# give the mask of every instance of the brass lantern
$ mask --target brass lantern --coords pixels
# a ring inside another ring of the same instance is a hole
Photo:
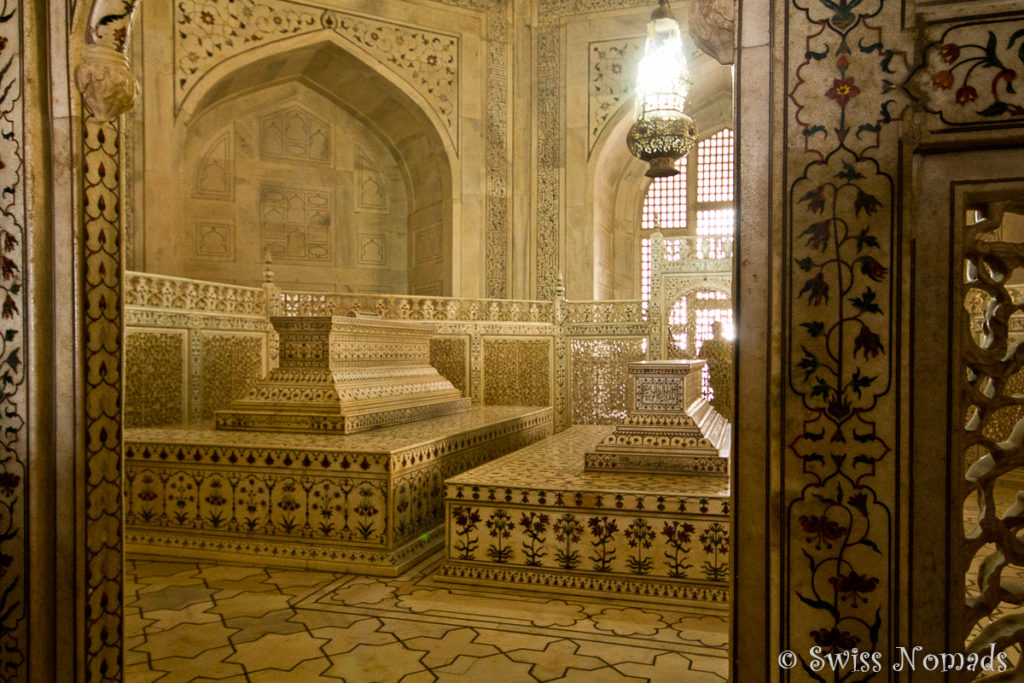
[[[696,124],[691,117],[683,112],[690,84],[679,25],[672,13],[667,0],[659,0],[659,7],[653,11],[648,24],[644,55],[639,65],[637,78],[635,120],[627,135],[627,145],[630,153],[649,164],[648,177],[666,177],[678,174],[673,162],[689,153],[697,138]]]

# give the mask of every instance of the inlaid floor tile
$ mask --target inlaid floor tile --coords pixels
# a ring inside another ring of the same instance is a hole
[[[609,608],[593,616],[594,625],[600,630],[611,632],[617,635],[638,635],[653,636],[666,625],[658,613],[651,611],[632,608]]]
[[[233,597],[217,601],[215,606],[209,610],[219,614],[226,619],[242,616],[259,617],[272,611],[283,609],[289,607],[289,597],[285,595],[268,593],[241,593]]]
[[[151,577],[168,576],[180,574],[183,572],[195,573],[199,570],[193,566],[183,565],[183,563],[157,560],[136,560],[136,566],[133,572],[132,572],[135,582],[142,583],[144,579]]]
[[[676,683],[683,681],[690,683],[708,683],[726,680],[726,677],[693,670],[693,662],[688,657],[676,652],[660,654],[651,665],[644,665],[632,663],[618,665],[616,668],[626,674],[648,680],[652,683]]]
[[[727,650],[728,620],[722,615],[675,606],[593,598],[552,599],[542,594],[466,586],[455,589],[434,582],[435,558],[394,579],[315,572],[268,570],[194,562],[173,563],[132,560],[126,563],[126,585],[140,585],[140,593],[126,592],[125,674],[127,683],[151,681],[221,680],[270,683],[357,680],[427,683],[433,680],[508,683],[563,680],[584,683],[650,680],[692,682],[725,680],[728,668]],[[158,566],[144,579],[155,583],[136,583],[135,570],[147,571],[152,563]]]
[[[126,667],[137,664],[144,663],[148,665],[149,657],[147,652],[134,650],[137,646],[145,642],[145,635],[139,635],[137,636],[129,636],[124,639],[124,663]],[[133,631],[126,628],[126,633],[136,633],[139,631]]]
[[[337,601],[347,605],[372,605],[394,596],[394,588],[381,581],[367,580],[361,580],[352,582],[336,591],[334,596]]]
[[[431,638],[440,638],[450,631],[459,627],[452,625],[427,621],[403,619],[389,619],[385,618],[379,631],[391,633],[399,640],[407,640],[420,637]]]
[[[209,585],[214,585],[214,582],[223,581],[239,581],[247,578],[254,577],[266,578],[267,574],[265,569],[257,567],[238,565],[208,565],[201,568],[195,575],[203,580]]]
[[[556,679],[551,683],[646,683],[646,679],[638,678],[623,674],[611,667],[606,667],[596,670],[589,670],[569,669],[566,673],[564,677]],[[680,679],[680,683],[684,683],[684,679]]]
[[[171,609],[150,611],[146,613],[146,621],[150,622],[144,630],[149,633],[166,630],[179,624],[186,623],[200,624],[214,622],[220,622],[222,619],[221,615],[207,611],[214,607],[214,602],[196,602],[177,610]]]
[[[506,683],[535,680],[530,674],[531,664],[513,661],[506,654],[498,654],[480,658],[461,655],[451,665],[433,670],[439,681],[490,681]]]
[[[310,632],[316,637],[326,639],[322,647],[325,654],[330,655],[347,652],[357,645],[362,644],[380,645],[396,642],[396,638],[390,633],[378,632],[382,622],[374,618],[369,618],[355,623],[346,628],[327,627],[316,629]]]
[[[161,683],[185,683],[192,681],[201,676],[212,679],[221,679],[233,676],[246,675],[243,667],[237,664],[223,661],[235,652],[231,646],[227,646],[208,650],[194,657],[178,657],[166,658],[152,661],[154,669],[168,672],[166,676],[160,679]]]
[[[383,645],[359,645],[348,652],[331,656],[332,666],[327,673],[343,677],[347,683],[384,683],[392,681],[400,681],[406,675],[425,670],[421,658],[426,654],[422,651],[412,650],[405,647],[402,643],[394,642]]]
[[[471,656],[480,657],[496,654],[497,650],[493,645],[479,644],[473,643],[478,634],[472,629],[464,628],[450,631],[439,638],[421,637],[411,638],[402,640],[408,647],[418,650],[423,650],[427,652],[422,661],[426,665],[433,668],[448,665],[460,654]]]
[[[249,642],[236,645],[236,652],[226,660],[241,664],[249,671],[257,671],[262,669],[291,670],[300,662],[311,659],[322,659],[324,654],[320,647],[327,641],[323,639],[311,637],[307,632],[286,635],[270,634]]]
[[[627,662],[631,662],[643,664],[651,664],[660,651],[655,649],[590,641],[585,641],[580,643],[578,655],[597,657],[610,664],[617,664]]]
[[[294,587],[292,586],[315,587],[333,579],[331,574],[323,572],[316,572],[292,570],[267,569],[268,577],[265,582],[283,586]]]
[[[326,675],[325,671],[332,666],[331,661],[325,657],[317,659],[312,659],[301,662],[289,671],[284,671],[268,669],[249,674],[247,680],[252,683],[313,683],[321,681],[338,682],[340,678]]]
[[[476,642],[480,644],[491,644],[503,651],[508,651],[522,649],[531,649],[541,651],[558,638],[528,633],[482,629],[478,629],[479,634]]]
[[[205,584],[218,590],[213,596],[215,600],[220,601],[234,597],[244,593],[272,593],[279,594],[283,592],[275,585],[262,582],[261,577],[257,576],[234,580],[223,579],[217,580],[207,580]]]
[[[181,624],[165,631],[147,635],[146,642],[136,647],[136,650],[148,653],[153,661],[169,657],[194,657],[207,650],[229,645],[229,637],[235,630],[227,628],[220,622],[204,624]]]
[[[332,612],[308,610],[299,610],[289,620],[304,625],[310,630],[327,627],[333,627],[344,628],[350,626],[356,622],[366,618],[366,614],[349,614],[336,612]]]
[[[577,655],[578,645],[570,640],[561,640],[550,643],[543,651],[523,650],[518,650],[507,653],[510,658],[516,661],[533,663],[530,674],[539,681],[545,682],[565,676],[570,667],[582,670],[592,670],[604,667],[606,663],[597,658]]]
[[[234,645],[255,640],[264,635],[273,633],[280,634],[288,634],[307,630],[305,625],[297,622],[289,621],[294,615],[294,611],[290,609],[282,609],[269,612],[259,617],[252,617],[244,616],[225,619],[225,625],[239,630],[230,638]]]
[[[200,585],[170,585],[140,596],[133,605],[141,610],[144,614],[153,611],[184,608],[192,604],[208,602],[215,590]]]
[[[151,669],[148,664],[136,664],[124,667],[124,677],[126,682],[131,683],[149,683],[157,680],[166,675],[165,671],[156,671]]]

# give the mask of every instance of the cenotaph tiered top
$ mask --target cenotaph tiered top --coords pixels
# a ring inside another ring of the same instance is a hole
[[[433,325],[389,320],[363,315],[358,317],[327,316],[271,317],[271,322],[279,337],[279,367],[251,385],[246,395],[232,403],[228,409],[215,411],[216,429],[332,433],[350,433],[450,414],[468,409],[471,402],[430,364],[429,353]]]

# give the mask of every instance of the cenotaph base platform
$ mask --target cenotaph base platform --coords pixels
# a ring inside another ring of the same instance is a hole
[[[444,539],[444,479],[528,445],[552,434],[551,408],[476,407],[455,414],[352,434],[310,434],[215,430],[209,426],[133,428],[125,431],[125,536],[128,553],[142,555],[256,563],[273,567],[293,567],[394,576],[441,549]]]
[[[552,409],[532,407],[470,407],[470,401],[429,363],[429,341],[433,326],[362,317],[271,317],[279,338],[279,367],[251,385],[247,393],[225,410],[215,412],[215,427],[134,428],[125,431],[126,549],[137,554],[260,563],[265,566],[296,567],[394,576],[443,547],[443,480],[543,438],[552,432]]]
[[[656,361],[629,364],[628,418],[620,426],[577,426],[447,480],[445,495],[447,533],[446,559],[435,579],[442,581],[566,593],[614,595],[693,605],[716,610],[726,610],[729,601],[731,524],[728,468],[729,424],[701,398],[700,377],[703,361]]]

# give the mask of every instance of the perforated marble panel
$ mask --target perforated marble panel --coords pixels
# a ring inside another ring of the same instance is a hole
[[[198,338],[199,367],[201,371],[200,380],[193,388],[199,399],[199,415],[204,419],[212,417],[214,410],[225,408],[234,400],[243,395],[249,382],[258,378],[264,373],[266,349],[263,336],[258,335],[201,333]],[[197,378],[193,377],[194,384]]]
[[[125,377],[124,418],[126,427],[138,427],[180,423],[186,420],[187,403],[186,388],[187,357],[186,352],[187,339],[185,330],[139,330],[127,329],[125,336]]]
[[[570,389],[573,424],[609,424],[621,421],[626,416],[626,388],[628,363],[645,359],[644,338],[610,338],[606,339],[571,339],[571,382]]]
[[[551,406],[551,339],[484,339],[484,404],[489,405],[502,405]]]

